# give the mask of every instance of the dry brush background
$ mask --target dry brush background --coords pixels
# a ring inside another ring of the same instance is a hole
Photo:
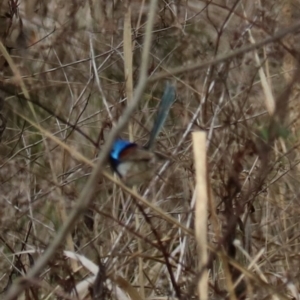
[[[299,246],[299,126],[298,83],[299,38],[297,34],[300,5],[298,0],[262,1],[238,0],[200,1],[160,0],[156,8],[149,62],[147,87],[127,126],[122,129],[121,136],[145,145],[166,80],[176,82],[177,98],[164,129],[158,138],[157,149],[171,158],[160,177],[140,187],[137,191],[153,205],[163,210],[163,215],[144,205],[107,178],[99,175],[92,202],[47,265],[34,280],[23,282],[26,289],[19,299],[192,299],[198,297],[196,287],[198,278],[197,249],[193,234],[195,189],[195,179],[191,131],[203,130],[207,132],[207,148],[209,185],[208,240],[210,247],[208,264],[209,276],[209,299],[300,299]],[[21,1],[0,1],[0,37],[2,45],[0,53],[0,91],[1,109],[0,180],[1,184],[0,203],[0,289],[2,299],[19,278],[27,273],[67,219],[91,173],[91,166],[77,157],[78,152],[90,163],[99,154],[111,130],[132,98],[132,89],[138,82],[150,1],[76,1]],[[86,262],[85,266],[73,255],[76,251]],[[262,41],[267,42],[249,51],[250,46]],[[177,220],[181,226],[169,222],[168,215]],[[105,171],[111,172],[106,164]]]

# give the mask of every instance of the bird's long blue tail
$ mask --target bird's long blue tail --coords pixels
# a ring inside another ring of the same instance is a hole
[[[149,140],[145,147],[147,149],[152,149],[154,145],[155,141],[161,130],[165,122],[168,115],[170,109],[176,98],[176,91],[174,86],[168,83],[167,82],[158,110],[157,116],[150,134]]]

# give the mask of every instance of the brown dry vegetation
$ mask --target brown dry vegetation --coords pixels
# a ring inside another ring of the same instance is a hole
[[[208,240],[209,299],[299,299],[300,284],[299,253],[300,206],[299,191],[299,129],[298,78],[299,40],[295,26],[299,19],[300,1],[269,0],[159,1],[155,16],[147,73],[149,78],[142,97],[127,126],[123,127],[119,135],[145,145],[166,80],[176,82],[177,98],[164,129],[158,138],[157,149],[170,157],[159,177],[139,188],[138,193],[151,204],[142,202],[105,176],[99,176],[87,211],[83,210],[45,266],[32,277],[26,275],[54,240],[80,197],[90,175],[94,158],[101,153],[112,129],[132,99],[132,88],[138,84],[150,1],[75,1],[4,1],[0,2],[0,38],[3,45],[0,52],[0,77],[1,118],[0,171],[1,186],[0,203],[0,282],[1,300],[17,288],[21,299],[197,299],[197,282],[200,275],[194,231],[195,177],[192,148],[191,131],[207,130],[207,147],[209,187]],[[88,260],[84,264],[71,255],[76,252]],[[265,40],[264,44],[249,52],[249,46]],[[275,35],[282,30],[286,30],[280,39]],[[102,171],[111,172],[106,163]]]

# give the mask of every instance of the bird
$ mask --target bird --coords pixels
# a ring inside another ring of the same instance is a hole
[[[150,133],[148,141],[145,146],[141,146],[134,142],[118,138],[113,143],[109,156],[110,165],[113,170],[127,186],[134,186],[151,180],[155,174],[159,160],[160,161],[167,158],[163,155],[153,151],[156,139],[160,132],[165,122],[172,104],[176,101],[176,91],[174,86],[168,83],[167,83],[160,103],[155,121],[152,129]]]

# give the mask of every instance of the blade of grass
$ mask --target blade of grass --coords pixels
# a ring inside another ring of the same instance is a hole
[[[274,114],[275,110],[275,101],[271,88],[269,84],[262,65],[259,58],[257,51],[256,49],[254,52],[254,56],[256,63],[259,68],[259,74],[261,81],[262,88],[265,96],[265,104],[266,108],[269,113],[270,117]],[[254,45],[256,43],[253,37],[250,28],[248,32],[249,33],[249,37],[250,43]]]
[[[124,19],[123,43],[124,55],[124,71],[126,86],[127,103],[131,103],[133,96],[133,89],[132,56],[132,41],[131,14],[131,8],[129,3]],[[133,123],[129,122],[129,135],[131,142],[133,139],[133,129],[132,124]]]
[[[200,275],[198,285],[198,293],[199,299],[204,300],[208,299],[208,276],[207,263],[208,259],[207,250],[207,214],[208,198],[207,179],[206,156],[206,132],[194,132],[192,136],[193,138],[193,147],[194,157],[196,176],[196,191],[197,195],[195,207],[195,237],[197,242],[198,248],[198,269]]]
[[[13,79],[14,83],[16,83],[20,85],[21,89],[24,94],[25,98],[28,99],[30,98],[24,82],[20,73],[17,67],[10,56],[2,42],[0,40],[0,52],[1,52],[8,63],[15,77]]]

